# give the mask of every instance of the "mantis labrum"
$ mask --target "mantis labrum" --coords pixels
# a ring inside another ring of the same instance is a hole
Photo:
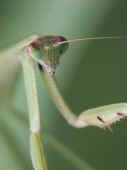
[[[114,123],[127,115],[127,103],[120,103],[107,105],[87,110],[84,111],[77,116],[71,111],[63,97],[57,85],[57,80],[56,82],[55,74],[56,70],[59,65],[59,61],[62,54],[68,49],[69,43],[85,40],[90,40],[95,39],[93,40],[110,39],[116,39],[127,38],[125,37],[121,37],[117,36],[111,37],[89,37],[76,39],[72,40],[67,40],[64,36],[50,35],[48,36],[32,36],[26,39],[22,42],[17,45],[17,48],[12,48],[7,52],[19,56],[23,67],[25,85],[26,91],[27,102],[29,111],[30,129],[30,136],[31,154],[33,165],[36,170],[46,170],[47,167],[44,155],[43,148],[40,138],[40,110],[38,98],[37,82],[36,75],[36,69],[40,70],[43,81],[48,89],[52,99],[57,107],[61,114],[70,125],[77,128],[82,128],[88,126],[97,126],[101,128],[108,128],[112,130],[110,126]],[[6,51],[2,54],[6,55]]]

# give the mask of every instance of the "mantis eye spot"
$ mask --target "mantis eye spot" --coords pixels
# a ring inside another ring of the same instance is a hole
[[[105,123],[105,121],[99,116],[97,116],[97,118],[101,123]]]

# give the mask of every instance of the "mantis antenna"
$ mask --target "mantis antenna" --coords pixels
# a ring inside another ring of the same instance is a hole
[[[75,39],[63,41],[58,43],[58,45],[69,43],[78,42],[79,41],[92,40],[98,40],[111,39],[113,40],[118,39],[127,39],[127,36],[104,36],[100,37],[88,37]]]

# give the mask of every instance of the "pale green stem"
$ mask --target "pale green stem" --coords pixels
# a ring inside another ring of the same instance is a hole
[[[25,51],[21,57],[24,75],[24,79],[26,91],[27,102],[29,111],[30,129],[30,147],[32,160],[33,166],[35,170],[47,170],[47,166],[43,149],[43,145],[41,144],[40,131],[40,113],[38,97],[37,84],[36,76],[37,66],[36,62],[32,60],[29,56],[25,55],[26,54]]]
[[[70,161],[75,168],[76,169],[77,167],[77,170],[85,170],[83,169],[89,170],[93,170],[93,169],[86,161],[81,159],[73,152],[67,147],[56,139],[56,138],[49,134],[47,135],[45,135],[45,139],[47,143],[51,145],[55,150],[62,154],[63,157],[68,161]]]
[[[41,142],[40,134],[39,132],[37,133],[31,133],[30,138],[31,154],[31,156],[33,164],[35,170],[47,170],[47,165],[44,153],[43,146]]]

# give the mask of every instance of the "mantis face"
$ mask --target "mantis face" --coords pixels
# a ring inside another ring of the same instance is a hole
[[[49,70],[51,70],[47,72],[51,73],[55,73],[57,67],[59,63],[59,59],[62,54],[64,54],[64,53],[68,48],[68,43],[60,44],[61,45],[57,44],[64,41],[68,41],[67,40],[65,37],[61,36],[60,36],[48,35],[50,36],[45,36],[41,37],[34,41],[29,45],[32,50],[30,51],[32,51],[32,55],[33,55],[38,59],[43,61],[45,63],[42,65],[43,69]]]

